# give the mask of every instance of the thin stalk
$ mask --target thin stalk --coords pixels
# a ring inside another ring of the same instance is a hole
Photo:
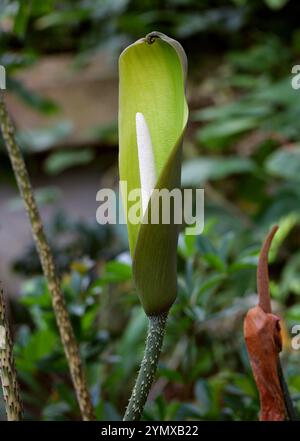
[[[140,420],[143,410],[155,376],[160,355],[165,332],[167,318],[167,314],[163,314],[158,316],[148,316],[149,320],[148,331],[145,350],[143,358],[136,382],[124,417],[124,421],[135,421]]]
[[[35,199],[27,169],[20,149],[16,141],[14,127],[8,114],[1,92],[0,97],[0,123],[4,141],[13,169],[20,193],[25,205],[29,218],[33,235],[45,277],[48,283],[49,290],[51,294],[53,307],[63,346],[69,366],[70,371],[82,416],[84,420],[94,420],[94,413],[80,356],[79,349],[70,320],[65,301],[57,274],[52,253],[47,240],[38,208]]]
[[[288,388],[283,372],[281,364],[279,357],[278,358],[278,374],[284,398],[285,405],[286,409],[286,412],[288,420],[293,421],[298,421],[298,417]]]
[[[271,245],[274,237],[279,227],[276,224],[271,230],[265,240],[260,253],[257,271],[257,283],[259,298],[259,305],[265,313],[272,313],[271,301],[269,285],[269,277],[268,256]],[[285,405],[286,411],[286,415],[289,420],[297,420],[297,416],[289,390],[284,376],[282,367],[279,355],[278,354],[277,365],[277,371],[280,384]]]
[[[6,412],[8,421],[18,421],[22,420],[22,404],[20,396],[19,384],[18,383],[14,360],[12,340],[6,315],[4,298],[2,289],[0,286],[0,376],[1,380]]]

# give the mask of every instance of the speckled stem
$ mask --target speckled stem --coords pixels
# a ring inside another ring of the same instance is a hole
[[[0,376],[1,380],[6,412],[8,421],[18,421],[22,420],[22,404],[20,396],[19,387],[14,361],[12,341],[5,309],[5,305],[2,288],[0,286]]]
[[[3,99],[3,91],[0,94],[0,121],[3,137],[8,154],[11,161],[21,196],[23,199],[30,221],[32,232],[40,259],[44,274],[48,283],[49,290],[52,296],[52,301],[55,315],[65,353],[68,361],[70,371],[82,416],[84,420],[94,420],[94,413],[85,377],[82,362],[80,358],[79,349],[74,334],[56,270],[53,257],[48,243],[33,192],[25,163],[19,147],[16,142],[14,128],[5,106]]]
[[[167,318],[167,314],[163,314],[158,316],[149,316],[149,324],[146,345],[144,355],[136,382],[124,417],[124,421],[135,421],[140,420],[144,407],[154,379],[161,350],[164,336]]]

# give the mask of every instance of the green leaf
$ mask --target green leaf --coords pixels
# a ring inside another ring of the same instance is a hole
[[[274,262],[277,257],[280,248],[294,227],[300,223],[300,213],[291,211],[285,216],[279,219],[278,223],[280,227],[275,236],[272,242],[271,248],[269,252],[269,263]]]
[[[153,150],[153,159],[156,176],[155,189],[164,188],[170,190],[180,187],[180,174],[182,139],[187,120],[188,110],[185,95],[186,55],[179,43],[160,33],[155,32],[129,46],[121,55],[119,60],[120,80],[119,105],[119,157],[120,179],[127,182],[128,193],[132,190],[140,189],[141,185],[136,128],[136,113],[142,114],[149,129]],[[144,308],[147,314],[157,314],[169,309],[176,297],[177,285],[177,253],[178,225],[152,224],[132,224],[129,219],[127,223],[131,255],[133,255],[133,270],[136,287]],[[128,213],[134,202],[126,201],[123,194],[123,201]],[[145,216],[151,216],[151,204],[149,203]]]
[[[38,370],[38,363],[52,352],[57,345],[57,337],[51,330],[46,329],[33,332],[29,340],[24,347],[18,347],[16,358],[16,362],[18,369],[26,371],[34,371]]]
[[[56,403],[52,403],[46,406],[43,410],[43,419],[47,421],[60,420],[64,419],[65,415],[69,413],[71,409],[69,404],[65,402],[60,401]]]
[[[282,295],[288,295],[290,292],[296,295],[300,295],[300,272],[299,274],[300,266],[300,253],[296,254],[290,258],[288,265],[286,265],[283,272],[281,281],[280,286],[280,291]]]
[[[281,9],[284,5],[285,7],[286,3],[290,0],[265,0],[265,2],[270,9],[275,9],[273,10]]]
[[[28,152],[39,152],[47,150],[54,146],[56,143],[61,142],[67,138],[72,132],[73,127],[71,121],[62,121],[51,127],[42,128],[23,131],[18,133],[17,137],[22,147]]]
[[[77,150],[61,151],[55,152],[48,157],[44,165],[45,170],[48,174],[55,175],[59,174],[69,168],[80,165],[84,165],[89,163],[93,160],[95,156],[93,151],[89,149],[83,150]]]
[[[298,304],[289,308],[286,313],[285,316],[288,320],[294,321],[297,323],[299,323],[300,319],[300,305]]]
[[[267,171],[271,174],[283,178],[290,180],[300,181],[300,147],[294,148],[285,148],[278,150],[268,158],[266,165]]]
[[[257,126],[257,119],[250,117],[236,117],[236,118],[223,121],[212,122],[203,128],[199,129],[198,134],[198,141],[206,146],[210,148],[219,148],[227,145],[231,140],[235,136],[253,129]]]
[[[7,80],[7,87],[18,95],[23,101],[26,104],[33,108],[33,109],[46,115],[52,115],[57,113],[60,109],[59,105],[52,100],[48,98],[43,97],[38,93],[31,89],[29,90],[22,82],[17,80],[16,78],[8,77]],[[32,57],[24,57],[24,60],[15,60],[15,66],[14,66],[14,62],[11,67],[18,67],[33,63]]]
[[[220,106],[211,106],[197,111],[193,113],[193,120],[198,121],[211,121],[215,119],[226,121],[240,117],[246,118],[253,117],[264,117],[268,115],[271,111],[271,107],[269,103],[261,103],[254,100],[250,100],[246,98],[239,101],[233,102]]]
[[[37,29],[42,30],[46,29],[50,27],[59,26],[73,25],[78,23],[83,20],[88,18],[89,14],[88,9],[80,8],[82,9],[75,9],[70,10],[62,11],[56,11],[42,17],[36,20],[36,25]]]
[[[31,1],[25,0],[19,0],[19,5],[18,12],[15,17],[14,24],[14,31],[17,35],[18,37],[23,38],[27,28],[27,26],[31,11]]]
[[[104,273],[100,281],[105,284],[108,283],[118,283],[125,282],[131,279],[132,275],[131,266],[125,263],[117,261],[109,261],[105,266]]]
[[[185,162],[183,165],[182,174],[182,185],[186,187],[189,186],[196,186],[209,180],[215,180],[222,179],[233,174],[244,173],[251,172],[254,168],[254,163],[250,160],[246,158],[230,157],[219,158],[209,157],[205,157],[201,158],[194,158]]]

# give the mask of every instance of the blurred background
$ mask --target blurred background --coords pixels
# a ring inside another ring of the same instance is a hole
[[[114,420],[121,419],[141,358],[147,323],[132,285],[126,228],[122,226],[101,226],[96,224],[96,192],[103,187],[118,188],[117,139],[118,56],[127,45],[154,30],[163,32],[183,43],[189,59],[188,97],[190,108],[190,120],[184,144],[183,186],[205,188],[205,232],[198,237],[179,235],[179,290],[177,302],[172,308],[157,380],[152,389],[144,417],[148,420],[257,420],[259,403],[242,336],[243,315],[256,301],[255,275],[259,248],[269,227],[277,221],[280,226],[270,258],[271,290],[275,311],[282,317],[284,340],[283,364],[290,390],[300,410],[300,372],[299,353],[291,349],[291,327],[300,322],[300,149],[300,92],[291,88],[292,66],[300,62],[300,2],[284,0],[78,0],[10,1],[0,0],[0,62],[7,70],[7,104],[16,126],[18,140],[24,153],[59,270],[72,321],[87,368],[88,378],[98,419]],[[27,220],[1,139],[0,150],[0,276],[8,302],[15,343],[15,354],[27,419],[67,420],[80,418],[53,315],[50,298],[33,245]],[[0,416],[5,419],[3,404],[0,398]]]

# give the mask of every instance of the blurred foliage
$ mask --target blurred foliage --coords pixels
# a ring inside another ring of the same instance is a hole
[[[76,221],[69,219],[65,212],[59,210],[54,216],[46,231],[59,273],[63,273],[69,269],[75,259],[80,259],[83,255],[87,261],[91,260],[99,262],[112,259],[121,252],[127,249],[127,243],[126,230],[123,225],[118,227],[107,225],[99,226],[96,222],[88,223],[80,220]],[[30,244],[23,254],[14,262],[14,269],[18,272],[25,275],[30,275],[39,274],[41,271],[40,261],[34,245]],[[41,190],[37,193],[37,201],[41,204],[49,204],[51,196],[61,197],[52,193],[54,189],[49,188]],[[16,209],[20,208],[21,200],[15,200],[13,205]]]
[[[253,291],[259,242],[252,243],[242,234],[236,236],[230,231],[221,237],[212,221],[201,237],[180,235],[179,246],[179,296],[171,311],[163,353],[159,366],[159,377],[153,388],[144,418],[148,420],[162,419],[239,420],[257,419],[258,405],[257,393],[249,366],[241,331],[244,313],[257,302]],[[100,266],[91,260],[84,259],[73,261],[71,268],[63,277],[62,283],[73,325],[86,363],[89,381],[98,419],[117,420],[122,415],[139,362],[145,336],[147,321],[132,286],[131,271],[128,254],[122,253],[113,260],[104,261]],[[79,415],[57,331],[48,290],[41,276],[27,280],[23,287],[21,298],[14,307],[14,316],[19,321],[15,349],[18,370],[20,375],[27,419],[77,419]],[[300,295],[297,287],[299,258],[294,263],[281,258],[283,270],[279,278],[273,277],[272,293],[279,293],[276,309],[287,295]],[[285,341],[284,361],[292,393],[299,393],[298,372],[299,368],[296,354],[291,352],[289,342]],[[285,308],[284,315],[287,326],[300,320],[300,309],[296,305]],[[249,243],[243,251],[239,251],[241,244]],[[294,283],[294,288],[288,285],[286,281]]]
[[[300,3],[292,0],[218,0],[213,1],[181,0],[110,0],[42,1],[0,1],[0,64],[4,64],[12,75],[7,86],[29,105],[49,115],[58,110],[55,104],[33,94],[12,78],[15,71],[36,62],[40,56],[58,52],[72,52],[76,57],[75,68],[83,68],[94,54],[104,49],[114,58],[129,43],[155,29],[179,39],[187,50],[190,63],[189,97],[191,116],[184,149],[183,185],[205,188],[205,232],[199,237],[181,235],[179,242],[179,296],[171,312],[158,378],[153,387],[144,417],[148,420],[210,419],[237,420],[257,420],[258,399],[242,336],[243,315],[256,301],[255,275],[258,251],[266,233],[274,222],[281,224],[270,257],[271,289],[275,310],[283,317],[284,351],[282,358],[289,386],[299,410],[300,384],[299,355],[291,350],[291,326],[300,322],[300,215],[299,92],[291,88],[291,68],[300,58]],[[146,330],[146,321],[131,283],[131,269],[123,233],[114,229],[75,222],[60,214],[47,229],[63,279],[63,286],[72,320],[87,367],[90,386],[99,419],[119,419],[125,407],[141,356]],[[16,358],[22,384],[27,418],[72,419],[79,417],[53,315],[48,291],[42,278],[35,252],[31,247],[14,265],[27,276],[20,301],[13,303],[13,316],[16,323]],[[44,172],[55,174],[63,173],[68,168],[96,161],[94,154],[88,147],[79,151],[55,151],[44,159]],[[55,139],[63,143],[70,128],[66,120],[58,126],[19,136],[25,152],[43,150]],[[116,125],[95,130],[93,136],[101,143],[117,144]],[[7,173],[7,161],[1,156],[1,169]]]

